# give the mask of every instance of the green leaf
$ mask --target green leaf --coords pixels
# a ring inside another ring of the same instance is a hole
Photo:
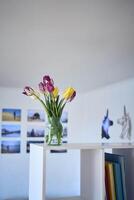
[[[57,109],[58,109],[58,113],[64,101],[64,99],[61,99],[59,103]]]
[[[55,104],[56,102],[56,106],[58,106],[59,100],[59,96],[58,94]]]
[[[65,102],[61,108],[60,107],[59,113],[59,117],[61,117],[63,110],[66,104]]]

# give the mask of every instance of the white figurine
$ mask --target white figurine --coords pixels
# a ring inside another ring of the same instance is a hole
[[[130,119],[129,113],[126,112],[126,108],[124,105],[124,113],[122,117],[123,118],[118,119],[117,122],[119,124],[122,126],[122,131],[120,136],[123,140],[125,136],[130,140],[131,138],[131,117]]]

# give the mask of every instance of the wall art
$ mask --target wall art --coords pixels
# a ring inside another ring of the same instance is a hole
[[[15,153],[20,153],[20,141],[16,141],[14,140],[15,141],[11,140],[9,141],[7,140],[3,141],[1,141],[1,153],[10,153],[8,154],[12,153],[10,154]]]
[[[17,124],[2,124],[1,129],[1,136],[4,137],[11,137],[9,138],[16,137],[20,137],[21,131],[21,126]]]
[[[27,111],[27,121],[30,122],[45,122],[45,114],[43,110],[36,110],[32,109],[34,110],[30,109]]]
[[[18,122],[16,121],[21,121],[21,109],[7,108],[3,108],[2,111],[2,121],[13,121]]]

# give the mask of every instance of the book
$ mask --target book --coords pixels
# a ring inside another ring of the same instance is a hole
[[[127,200],[126,184],[125,171],[125,159],[123,155],[119,155],[107,153],[105,153],[105,160],[111,162],[117,163],[120,164],[121,174],[121,179],[123,191],[123,200]]]
[[[116,196],[117,200],[123,200],[124,198],[123,197],[123,193],[122,180],[121,167],[119,163],[113,162],[114,174],[115,186],[116,192]]]
[[[108,167],[106,166],[106,162],[105,164],[105,192],[106,200],[110,200],[111,191],[110,188],[109,183],[110,179],[108,173]]]
[[[106,177],[107,183],[106,188],[108,189],[107,192],[107,199],[110,200],[116,200],[115,186],[114,177],[113,167],[113,163],[109,162],[105,162],[106,173]]]

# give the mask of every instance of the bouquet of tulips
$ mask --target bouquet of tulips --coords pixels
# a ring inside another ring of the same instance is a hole
[[[67,102],[71,102],[74,98],[76,96],[76,92],[72,87],[68,87],[64,92],[61,98],[60,97],[58,88],[54,86],[54,82],[52,78],[49,77],[51,76],[46,75],[43,77],[43,81],[39,83],[39,92],[28,86],[25,87],[23,93],[24,94],[38,100],[43,106],[46,112],[50,126],[50,130],[48,134],[46,136],[46,144],[47,142],[50,146],[52,143],[55,137],[57,142],[56,145],[60,145],[62,141],[62,134],[63,128],[61,122],[61,116],[64,108]]]

